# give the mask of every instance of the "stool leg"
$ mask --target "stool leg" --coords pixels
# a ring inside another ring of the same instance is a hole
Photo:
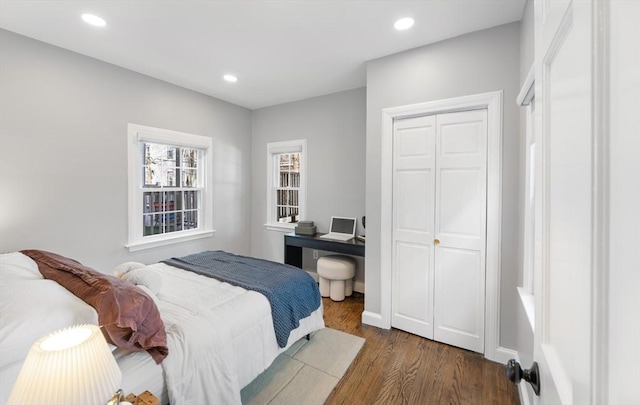
[[[320,293],[322,297],[329,297],[330,295],[330,281],[327,279],[323,277],[319,277],[319,287]]]
[[[353,293],[353,279],[347,279],[349,280],[345,280],[345,296],[351,296]]]
[[[343,280],[332,280],[331,282],[330,293],[330,298],[334,301],[343,301],[345,298],[345,281]]]

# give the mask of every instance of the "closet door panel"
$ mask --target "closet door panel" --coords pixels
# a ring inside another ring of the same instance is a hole
[[[476,351],[482,351],[483,347],[478,344],[482,339],[484,333],[483,322],[484,305],[478,305],[479,302],[484,301],[483,287],[484,279],[478,271],[482,258],[479,251],[453,248],[438,248],[436,254],[436,261],[438,270],[436,273],[434,294],[437,305],[434,322],[437,326],[434,331],[434,339],[442,342]]]
[[[435,117],[421,117],[401,120],[394,124],[394,145],[393,184],[394,205],[393,210],[393,235],[392,326],[429,338],[433,338],[433,249],[435,170]]]
[[[393,326],[427,338],[433,339],[433,284],[430,273],[424,263],[432,263],[433,248],[427,245],[403,242],[397,242],[395,247],[397,252],[394,265],[397,270],[396,287],[399,293],[395,295],[394,322]]]
[[[460,238],[477,242],[479,238],[483,237],[484,225],[483,221],[485,208],[483,200],[485,195],[484,182],[485,175],[480,168],[470,168],[458,169],[448,168],[440,170],[440,193],[438,197],[440,201],[438,215],[440,228],[439,233],[441,241],[446,237]]]
[[[484,313],[486,222],[486,199],[487,115],[486,110],[471,111],[438,115],[436,124],[435,237],[439,242],[435,247],[434,275],[435,279],[434,324],[434,339],[453,345],[479,352],[484,352]]]

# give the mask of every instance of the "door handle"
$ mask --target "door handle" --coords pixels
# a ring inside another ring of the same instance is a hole
[[[437,239],[434,239],[433,244],[435,245],[439,245],[440,242],[439,239],[435,238]]]
[[[518,361],[514,359],[512,359],[507,362],[506,368],[507,378],[516,384],[520,384],[521,378],[530,383],[533,389],[534,393],[538,396],[540,395],[540,389],[539,368],[537,362],[533,363],[530,369],[521,370],[522,369]]]

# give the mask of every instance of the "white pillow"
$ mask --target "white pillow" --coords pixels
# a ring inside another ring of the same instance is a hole
[[[45,279],[40,273],[35,262],[20,252],[0,254],[0,368],[25,359],[32,344],[40,338],[61,329],[84,323],[98,324],[98,316],[96,311],[90,306],[54,281]]]
[[[158,274],[147,268],[138,268],[129,271],[122,276],[122,279],[131,283],[138,286],[142,285],[148,288],[155,295],[161,290],[162,286],[162,277]]]
[[[132,270],[143,267],[147,266],[146,265],[138,262],[126,262],[117,266],[112,270],[111,274],[116,277],[119,278],[123,278],[123,275],[127,273]]]

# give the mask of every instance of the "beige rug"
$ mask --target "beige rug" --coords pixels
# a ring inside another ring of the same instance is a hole
[[[241,391],[242,403],[256,405],[268,404],[272,405],[281,404],[291,404],[302,405],[323,404],[342,377],[363,346],[365,339],[329,328],[325,328],[311,334],[311,341],[300,340],[285,352],[278,356],[272,365]]]

